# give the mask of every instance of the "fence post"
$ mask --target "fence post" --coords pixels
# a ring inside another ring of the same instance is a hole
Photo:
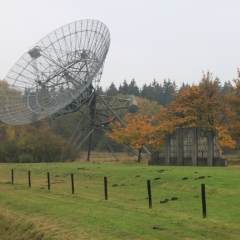
[[[152,208],[152,202],[151,189],[151,185],[150,180],[147,180],[148,195],[149,203],[149,208]]]
[[[71,174],[71,178],[72,188],[72,194],[74,194],[74,181],[73,174]]]
[[[205,188],[205,184],[201,184],[201,190],[202,200],[202,204],[203,218],[206,218],[206,201]]]
[[[29,170],[28,172],[28,179],[29,187],[31,187],[31,174]]]
[[[51,173],[47,172],[47,176],[48,184],[48,190],[50,190],[50,174]]]
[[[12,169],[11,172],[12,184],[14,184],[14,169]]]
[[[108,196],[107,185],[107,177],[104,177],[104,190],[105,196],[105,200],[108,200]]]

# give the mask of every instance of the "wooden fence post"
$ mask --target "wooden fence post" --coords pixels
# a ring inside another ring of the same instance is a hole
[[[14,169],[12,169],[11,172],[12,184],[14,184]]]
[[[105,200],[108,200],[108,196],[107,185],[107,177],[104,177],[104,190],[105,196]]]
[[[202,200],[202,204],[203,218],[206,218],[206,201],[205,188],[205,184],[201,184],[201,190]]]
[[[73,174],[71,174],[71,178],[72,188],[72,194],[74,194],[74,181]]]
[[[28,172],[28,182],[30,188],[31,186],[31,174],[29,170]]]
[[[47,176],[48,184],[48,190],[50,190],[50,174],[51,173],[47,172]]]
[[[151,185],[150,180],[147,180],[148,195],[149,203],[149,208],[152,208],[152,202],[151,189]]]

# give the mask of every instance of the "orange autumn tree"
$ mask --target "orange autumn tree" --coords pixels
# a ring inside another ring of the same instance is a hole
[[[192,86],[186,89],[175,95],[176,96],[176,100],[167,106],[163,112],[159,115],[159,119],[161,123],[158,128],[157,133],[162,134],[163,132],[168,133],[173,132],[176,128],[183,127],[190,127],[196,126],[204,128],[210,130],[214,129],[218,130],[219,138],[219,146],[225,148],[223,147],[235,148],[235,141],[232,139],[230,130],[232,125],[234,125],[236,117],[236,113],[233,110],[229,102],[224,95],[219,89],[218,80],[213,80],[211,72],[207,72],[207,74],[203,74],[203,77],[201,81],[198,86]]]
[[[238,69],[238,78],[234,79],[234,86],[231,87],[231,89],[229,89],[229,93],[227,94],[227,98],[231,105],[234,111],[237,113],[236,116],[235,124],[231,125],[231,136],[235,139],[239,138],[240,134],[240,97],[240,69]]]
[[[140,162],[141,158],[141,153],[144,145],[146,145],[151,144],[152,138],[153,140],[155,128],[152,123],[153,123],[154,117],[149,117],[145,115],[141,114],[134,115],[128,114],[123,119],[126,124],[126,128],[121,122],[115,121],[111,123],[111,128],[112,132],[108,132],[106,133],[108,137],[120,144],[124,144],[130,147],[130,148],[138,150],[139,154],[138,155],[138,162]]]

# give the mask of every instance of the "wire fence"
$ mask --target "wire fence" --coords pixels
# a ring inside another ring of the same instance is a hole
[[[208,217],[207,216],[206,197],[205,184],[201,184],[200,186],[201,192],[202,212],[203,219],[204,218]],[[148,206],[150,210],[153,206],[153,199],[151,187],[151,181],[147,179],[146,184],[146,190],[148,202]],[[110,199],[109,198],[108,185],[108,180],[106,176],[104,176],[102,184],[103,194],[103,198],[106,200]],[[67,175],[71,176],[69,180],[70,183],[69,186],[70,189],[72,194],[76,194],[75,193],[74,176],[75,175],[71,173]],[[51,184],[51,177],[50,172],[47,172],[46,176],[47,188],[49,192],[51,190],[51,186],[53,182]],[[31,171],[26,172],[28,173],[26,177],[26,178],[28,185],[30,189],[32,186],[32,180]],[[11,169],[10,176],[11,174],[11,182],[7,182],[13,185],[15,184],[16,180],[14,169]],[[169,200],[167,199],[164,200],[159,202],[161,203],[165,203]],[[170,200],[177,200],[177,197],[174,197]]]

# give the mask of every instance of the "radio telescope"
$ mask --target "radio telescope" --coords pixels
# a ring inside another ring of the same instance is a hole
[[[110,41],[110,34],[108,28],[101,22],[94,20],[84,20],[71,23],[60,28],[51,33],[39,41],[20,58],[12,68],[5,78],[8,84],[8,89],[0,90],[0,96],[6,96],[0,98],[0,118],[3,122],[14,125],[27,124],[57,113],[61,115],[76,111],[82,105],[87,101],[92,93],[91,86],[93,81],[99,81],[101,76],[105,58],[109,49]]]
[[[18,125],[31,123],[40,120],[49,116],[56,117],[60,117],[67,114],[78,111],[82,114],[80,122],[85,118],[85,124],[80,131],[77,127],[69,141],[78,149],[89,137],[88,154],[88,161],[90,157],[91,138],[94,131],[100,132],[103,136],[104,131],[110,130],[109,125],[109,119],[116,119],[124,123],[116,112],[119,109],[128,108],[131,113],[138,111],[138,107],[134,96],[129,97],[129,99],[120,99],[111,97],[101,96],[96,92],[93,83],[98,83],[101,77],[104,63],[110,44],[110,34],[108,29],[103,23],[96,20],[81,20],[66,25],[54,31],[39,41],[20,58],[8,73],[5,79],[8,85],[0,89],[0,119],[7,124]],[[88,130],[87,136],[81,139],[82,130]]]

